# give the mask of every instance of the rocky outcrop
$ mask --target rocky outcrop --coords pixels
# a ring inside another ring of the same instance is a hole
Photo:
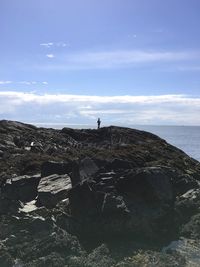
[[[174,147],[153,134],[132,129],[112,126],[95,130],[89,129],[81,130],[65,128],[61,130],[39,128],[23,123],[7,121],[0,121],[0,260],[0,266],[64,266],[89,267],[112,266],[190,266],[192,251],[196,249],[200,238],[199,234],[200,210],[200,163],[189,157],[182,151]],[[172,251],[170,247],[171,242],[176,240],[178,247]],[[184,254],[188,243],[189,255]],[[189,240],[187,244],[183,242],[179,240]]]

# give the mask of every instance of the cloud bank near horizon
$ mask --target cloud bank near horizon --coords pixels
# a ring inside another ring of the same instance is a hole
[[[92,124],[96,124],[96,117],[102,117],[102,122],[106,125],[110,124],[127,125],[140,124],[163,125],[200,125],[200,119],[199,115],[200,111],[200,97],[195,97],[187,95],[167,95],[137,96],[130,95],[116,96],[81,95],[61,94],[39,94],[31,92],[5,91],[0,91],[0,118],[36,123],[36,122],[47,123]]]

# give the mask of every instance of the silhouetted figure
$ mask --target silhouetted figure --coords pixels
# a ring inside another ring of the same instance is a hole
[[[98,127],[97,127],[99,130],[101,122],[100,118],[98,118],[97,123]]]

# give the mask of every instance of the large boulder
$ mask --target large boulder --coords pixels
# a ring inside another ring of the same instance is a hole
[[[172,183],[173,178],[175,174],[169,168],[161,167],[148,167],[142,168],[136,170],[132,170],[128,171],[124,177],[123,173],[118,179],[116,187],[118,192],[123,195],[131,194],[133,198],[141,199],[141,201],[146,202],[154,202],[158,203],[163,202],[172,202],[174,199]]]
[[[101,202],[103,201],[103,197],[99,204],[98,197],[98,192],[95,192],[87,181],[84,182],[80,184],[78,184],[72,188],[69,192],[70,208],[72,215],[76,218],[84,218],[86,219],[91,216],[97,216],[100,211],[101,207]]]
[[[96,173],[97,173],[99,169],[95,163],[91,158],[87,157],[83,159],[82,159],[80,163],[80,176],[81,180],[87,179],[91,177]]]
[[[19,208],[23,207],[22,206],[22,203],[18,200],[16,200],[8,199],[4,197],[1,194],[0,196],[0,215],[7,214],[16,214],[18,212]]]
[[[50,207],[55,207],[58,202],[68,197],[68,193],[72,186],[70,177],[66,174],[64,175],[60,175],[55,174],[42,178],[39,184],[38,189],[38,194],[37,205],[45,206],[49,208]]]
[[[149,167],[132,171],[117,173],[113,172],[96,176],[96,179],[85,181],[72,188],[69,193],[70,208],[73,217],[79,220],[84,232],[87,231],[91,233],[93,227],[94,234],[112,234],[116,233],[125,235],[129,233],[137,235],[140,234],[147,237],[158,237],[159,234],[166,231],[166,227],[173,224],[173,214],[174,197],[172,185],[173,173],[167,168],[156,168]]]
[[[44,162],[41,167],[41,177],[44,177],[49,176],[53,174],[60,174],[58,175],[68,174],[72,172],[72,164],[68,162],[62,162],[46,161],[48,162]]]
[[[56,174],[60,175],[67,174],[71,177],[72,184],[73,186],[86,179],[87,179],[93,175],[98,171],[98,167],[97,166],[92,159],[91,159],[87,157],[83,159],[79,161],[80,160],[75,160],[68,162],[60,162],[48,161],[43,163],[41,167],[41,177],[44,177],[52,175],[52,174]]]
[[[108,163],[108,167],[113,170],[128,169],[134,168],[133,167],[134,164],[131,162],[127,160],[119,159],[115,158],[117,159],[113,159],[110,163],[109,165]]]
[[[19,200],[23,202],[27,202],[32,200],[36,198],[37,194],[37,189],[40,179],[40,174],[36,175],[30,176],[27,175],[19,176],[8,179],[4,185],[3,185],[1,190],[4,198],[12,200]]]
[[[72,168],[71,177],[72,185],[74,186],[84,181],[85,180],[91,179],[98,171],[99,169],[95,162],[91,159],[92,158],[87,157],[81,160],[77,160],[72,162]]]

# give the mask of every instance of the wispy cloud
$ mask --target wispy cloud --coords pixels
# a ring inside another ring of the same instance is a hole
[[[21,81],[16,83],[19,83],[17,84],[28,85],[46,85],[49,83],[45,81],[40,82],[42,81],[38,82],[40,81]]]
[[[21,81],[17,83],[20,83],[18,84],[29,85],[34,85],[38,83],[35,81]]]
[[[200,53],[196,52],[174,51],[151,51],[129,50],[117,50],[113,51],[105,51],[87,52],[83,51],[71,54],[64,54],[62,53],[57,55],[56,60],[53,64],[36,66],[41,69],[53,70],[80,69],[98,69],[131,67],[135,67],[147,64],[164,63],[172,63],[188,61],[195,59],[200,57]],[[47,57],[52,58],[55,56],[52,54],[48,54]]]
[[[46,43],[41,43],[40,46],[42,46],[46,48],[61,47],[65,47],[69,46],[69,43],[61,42],[50,42]]]
[[[164,52],[159,52],[141,51],[133,50],[127,51],[121,50],[123,51],[101,52],[97,52],[81,53],[70,56],[69,57],[70,60],[74,62],[87,63],[99,63],[101,64],[106,62],[107,61],[112,63],[110,64],[124,64],[141,63],[145,62],[164,61],[176,61],[183,60],[191,58],[192,54],[187,53],[183,52],[172,52],[168,51]]]
[[[0,85],[12,84],[10,83],[12,83],[12,81],[8,81],[0,80]]]
[[[52,54],[47,54],[46,57],[50,58],[54,58],[55,56]]]
[[[89,123],[92,121],[96,120],[96,117],[102,117],[105,123],[112,124],[169,124],[200,125],[200,120],[199,116],[200,110],[200,97],[194,97],[186,95],[169,95],[147,96],[133,96],[129,95],[119,96],[97,96],[79,95],[57,94],[42,94],[11,91],[5,91],[0,93],[0,114],[13,119],[32,121],[34,120],[54,123],[58,122],[62,123],[67,121],[73,123]]]
[[[42,46],[46,48],[49,48],[53,46],[55,44],[51,42],[47,42],[49,43],[41,43],[40,46]]]

